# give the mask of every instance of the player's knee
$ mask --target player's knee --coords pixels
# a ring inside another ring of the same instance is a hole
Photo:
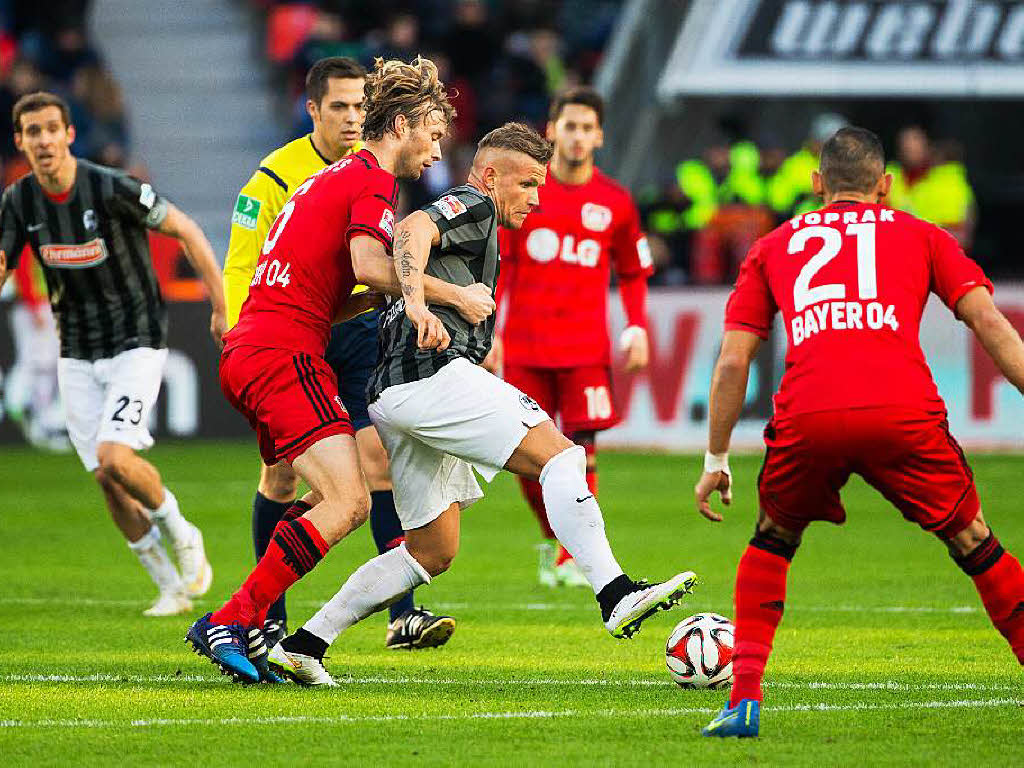
[[[951,555],[957,559],[969,557],[990,537],[991,531],[980,512],[972,522],[964,529],[946,540]]]
[[[434,546],[428,549],[412,549],[406,543],[410,553],[432,577],[436,577],[449,569],[457,553],[458,545],[446,545]]]
[[[759,523],[750,544],[752,546],[782,557],[788,560],[792,560],[801,541],[801,534],[781,527],[766,515]]]
[[[133,451],[127,446],[117,443],[106,442],[98,444],[97,453],[97,458],[100,470],[105,479],[121,483],[128,473],[128,465],[134,457]]]
[[[292,501],[297,493],[298,479],[293,469],[285,462],[281,462],[271,466],[264,466],[260,479],[259,490],[263,496],[273,501],[284,503]]]
[[[93,471],[94,478],[100,487],[106,491],[114,491],[117,486],[117,481],[100,466]]]

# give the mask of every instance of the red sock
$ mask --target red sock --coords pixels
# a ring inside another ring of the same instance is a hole
[[[223,607],[212,615],[211,622],[215,624],[226,624],[238,621],[244,626],[263,626],[255,622],[261,617],[265,618],[267,608],[289,587],[313,568],[330,548],[310,520],[301,517],[279,523],[263,556],[242,586]]]
[[[542,490],[540,482],[519,477],[520,485],[524,496],[535,515],[541,528],[543,537],[549,539],[554,539],[555,535],[549,524],[543,500]]]
[[[313,507],[302,499],[298,499],[285,512],[282,516],[281,520],[275,528],[272,535],[277,534],[282,528],[283,524],[301,517]],[[273,606],[273,602],[257,611],[252,621],[252,626],[262,628],[265,624],[269,608]]]
[[[742,699],[763,700],[762,679],[777,627],[782,617],[786,592],[786,579],[791,557],[795,549],[772,538],[755,536],[745,551],[738,566],[735,598],[736,628],[733,662],[733,684],[729,707],[735,706]]]
[[[1024,570],[1018,560],[1003,548],[996,537],[990,533],[989,537],[966,557],[954,559],[973,580],[992,623],[1007,640],[1019,663],[1024,665]]]

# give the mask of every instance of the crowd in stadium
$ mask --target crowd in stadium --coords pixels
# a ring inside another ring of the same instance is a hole
[[[247,0],[262,31],[262,45],[281,98],[281,113],[291,136],[307,134],[311,127],[305,108],[304,77],[312,63],[323,56],[346,55],[368,66],[376,56],[410,58],[421,52],[438,63],[459,113],[445,149],[445,160],[405,190],[405,209],[423,204],[464,174],[476,141],[490,127],[515,118],[543,128],[551,96],[572,85],[591,81],[619,10],[610,0],[517,0],[498,5],[480,0],[427,0],[378,2],[369,6],[349,0]],[[651,283],[661,286],[730,284],[748,246],[784,218],[816,203],[808,182],[822,137],[844,124],[841,115],[823,113],[815,123],[802,147],[784,147],[769,138],[754,143],[725,121],[717,139],[698,157],[680,160],[663,183],[640,189],[638,196],[657,271]],[[10,123],[11,105],[22,94],[43,89],[56,91],[69,100],[77,130],[74,154],[114,167],[145,161],[130,156],[130,135],[121,89],[86,33],[90,0],[62,0],[43,9],[22,0],[0,0],[0,188],[28,172],[14,145]],[[900,134],[892,169],[897,177],[892,203],[945,226],[970,250],[974,220],[974,197],[955,144],[933,141],[922,129],[910,126]]]

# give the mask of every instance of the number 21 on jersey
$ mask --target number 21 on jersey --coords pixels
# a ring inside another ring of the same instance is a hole
[[[795,314],[791,323],[791,335],[794,346],[798,346],[808,338],[824,331],[858,329],[880,330],[885,327],[898,330],[899,326],[893,305],[884,306],[877,300],[878,292],[876,262],[876,223],[849,223],[843,232],[830,226],[809,226],[796,231],[789,241],[788,254],[804,253],[817,240],[821,242],[819,249],[813,253],[801,269],[793,285],[793,302]],[[857,285],[853,287],[840,283],[810,285],[816,274],[840,254],[846,236],[856,239]],[[856,301],[851,294],[856,291]]]

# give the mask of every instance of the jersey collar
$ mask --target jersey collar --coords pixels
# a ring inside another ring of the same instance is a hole
[[[318,157],[322,160],[325,165],[330,165],[331,161],[326,158],[318,149],[313,141],[312,134],[311,132],[308,136],[310,145]]]

